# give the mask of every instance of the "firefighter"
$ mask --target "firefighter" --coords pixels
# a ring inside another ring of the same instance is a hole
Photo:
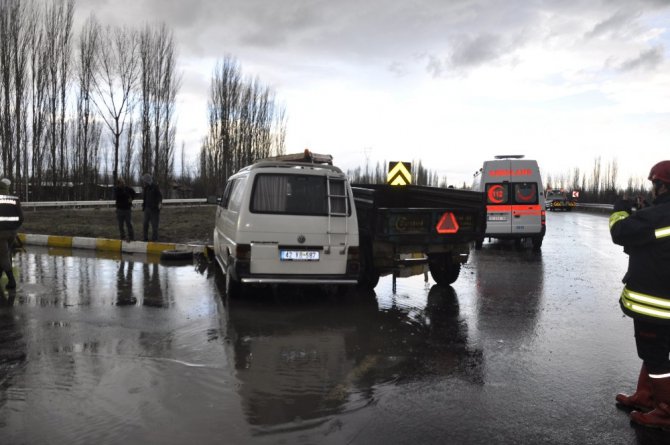
[[[7,290],[16,288],[16,283],[12,268],[11,257],[11,247],[17,234],[17,230],[21,225],[23,221],[23,214],[19,199],[15,196],[9,195],[9,188],[11,181],[5,177],[0,182],[0,277],[3,272],[7,275],[8,281],[6,285]]]
[[[636,390],[633,395],[617,394],[616,402],[625,407],[634,409],[630,415],[632,421],[643,426],[670,429],[670,281],[667,276],[670,269],[670,159],[653,165],[648,178],[652,183],[653,203],[632,214],[632,202],[627,200],[617,201],[609,221],[610,232],[613,242],[624,247],[624,252],[629,255],[628,269],[623,280],[625,284],[619,303],[624,313],[633,318],[637,351],[642,363]]]

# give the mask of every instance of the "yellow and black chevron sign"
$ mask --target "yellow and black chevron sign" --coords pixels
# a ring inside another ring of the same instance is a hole
[[[389,162],[389,165],[387,177],[387,184],[394,185],[400,185],[402,186],[411,184],[411,163],[407,162]]]

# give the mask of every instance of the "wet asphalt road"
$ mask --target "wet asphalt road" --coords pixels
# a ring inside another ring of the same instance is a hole
[[[373,294],[354,292],[340,298],[329,289],[263,288],[244,300],[226,301],[223,276],[206,261],[167,266],[145,256],[101,257],[88,252],[30,249],[15,259],[20,272],[18,291],[5,295],[0,308],[0,444],[247,444],[491,444],[668,444],[670,433],[631,427],[626,414],[613,404],[616,391],[633,389],[640,363],[635,352],[631,320],[622,316],[617,301],[627,260],[621,249],[610,242],[606,216],[578,213],[551,213],[542,253],[515,249],[513,244],[491,243],[475,253],[452,288],[441,288],[419,276],[398,280],[395,293],[389,277],[383,278]]]

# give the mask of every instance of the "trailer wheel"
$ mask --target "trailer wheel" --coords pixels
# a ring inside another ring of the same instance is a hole
[[[362,254],[360,257],[360,268],[358,280],[358,287],[369,290],[373,290],[377,285],[380,278],[380,274],[374,267],[371,245],[364,243],[361,244],[362,250]]]
[[[460,274],[461,264],[453,262],[450,255],[443,255],[431,255],[429,258],[429,268],[432,277],[438,285],[446,286],[455,282]]]
[[[233,266],[234,265],[230,264],[226,268],[226,284],[225,288],[227,297],[232,298],[239,298],[242,294],[242,283],[232,276]]]

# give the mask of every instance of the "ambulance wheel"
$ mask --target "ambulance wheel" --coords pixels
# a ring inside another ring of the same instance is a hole
[[[455,282],[460,274],[461,264],[453,262],[450,255],[441,254],[437,255],[431,255],[429,258],[429,269],[432,277],[438,285],[446,286]]]
[[[533,237],[532,240],[532,246],[534,251],[540,251],[543,241],[543,236],[539,236],[537,237]]]
[[[226,269],[226,293],[227,297],[232,298],[239,298],[242,294],[242,283],[234,278],[232,275],[233,265],[229,264]]]

